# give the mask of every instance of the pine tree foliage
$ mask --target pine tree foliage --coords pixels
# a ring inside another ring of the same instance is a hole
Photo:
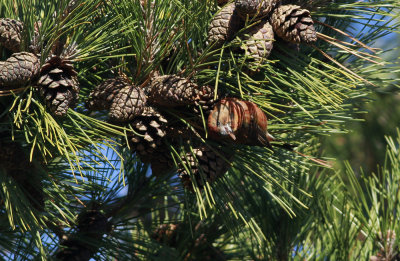
[[[399,233],[396,221],[397,206],[398,144],[388,137],[387,162],[378,175],[357,177],[350,169],[345,174],[333,172],[329,164],[321,159],[320,137],[344,131],[344,124],[360,112],[357,105],[365,101],[377,87],[396,86],[396,79],[380,77],[397,68],[396,61],[384,61],[381,56],[386,50],[373,49],[373,43],[391,32],[398,32],[398,2],[389,0],[381,1],[282,1],[282,4],[295,4],[310,11],[318,40],[314,43],[291,44],[277,37],[268,40],[272,45],[271,53],[260,59],[255,59],[245,46],[258,42],[248,34],[268,17],[241,16],[240,28],[219,46],[208,40],[210,22],[219,17],[222,7],[215,1],[107,0],[0,0],[0,17],[21,21],[20,44],[14,51],[0,44],[1,67],[14,53],[29,52],[40,60],[40,70],[16,86],[1,78],[0,83],[0,213],[1,225],[0,256],[7,260],[278,260],[322,259],[343,260],[351,259],[394,260],[398,251],[395,235]],[[184,81],[195,98],[182,104],[165,106],[149,99],[144,110],[150,115],[139,115],[130,122],[111,121],[108,109],[91,110],[90,97],[102,83],[117,78],[148,95],[154,86],[166,89],[165,95],[180,95],[176,90],[153,83],[166,75]],[[268,132],[276,138],[269,147],[251,146],[212,139],[207,128],[207,117],[214,105],[225,96],[250,102],[261,109],[268,117]],[[198,155],[204,147],[228,167],[215,181],[207,175],[207,159]],[[146,140],[155,155],[142,156],[129,140],[133,137],[140,142]],[[51,106],[67,104],[60,116]],[[156,169],[155,162],[162,158],[169,163]],[[154,132],[161,139],[155,141]]]

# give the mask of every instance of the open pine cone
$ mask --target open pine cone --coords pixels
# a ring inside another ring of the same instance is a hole
[[[65,116],[68,109],[73,106],[78,98],[78,94],[80,89],[76,71],[75,71],[71,61],[59,56],[53,56],[41,67],[40,77],[38,81],[38,87],[40,88],[40,92],[45,101],[48,108],[55,116]]]
[[[150,162],[152,158],[152,154],[156,152],[162,145],[162,139],[166,134],[165,129],[168,121],[155,109],[151,107],[145,107],[143,113],[135,118],[130,125],[135,132],[139,134],[138,136],[134,133],[128,133],[127,138],[130,148],[132,152],[136,152],[140,157],[142,161],[146,162]]]

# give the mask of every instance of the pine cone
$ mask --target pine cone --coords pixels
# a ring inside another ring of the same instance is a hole
[[[135,86],[129,85],[119,91],[115,96],[110,107],[109,116],[112,122],[124,122],[131,121],[135,116],[139,115],[143,112],[146,101],[146,97],[143,91],[139,88]]]
[[[135,132],[139,134],[129,133],[127,137],[131,151],[137,153],[143,162],[150,162],[152,158],[152,154],[162,145],[162,138],[166,135],[165,128],[167,121],[161,114],[151,107],[145,107],[142,115],[135,117],[133,121],[130,125]]]
[[[20,51],[21,43],[21,36],[23,29],[23,23],[19,21],[12,19],[7,18],[4,18],[0,19],[0,44],[6,48],[13,52],[17,52]]]
[[[181,159],[192,171],[196,180],[198,186],[203,187],[205,184],[205,180],[211,183],[213,182],[224,174],[230,167],[230,160],[232,159],[233,153],[231,154],[226,153],[220,150],[215,150],[219,153],[217,153],[209,147],[205,145],[198,148],[193,149],[194,155],[191,153],[187,153],[185,157]],[[190,175],[182,165],[178,170],[180,178],[181,178],[185,188],[192,190],[192,183],[190,180]]]
[[[241,27],[242,23],[240,18],[235,10],[235,3],[230,3],[232,4],[225,5],[214,17],[209,27],[208,38],[208,43],[213,45],[214,48],[217,48],[223,45],[224,42],[232,39],[234,35]]]
[[[246,16],[252,17],[257,16],[263,16],[267,15],[277,6],[280,1],[281,0],[235,0],[235,3],[236,9],[238,13],[242,18],[246,18]]]
[[[311,43],[316,42],[317,38],[315,29],[313,25],[313,21],[308,10],[304,9],[301,9],[301,7],[296,5],[282,5],[274,10],[270,19],[270,22],[276,34],[281,38],[286,41],[293,43],[299,43],[303,42],[307,43]]]
[[[196,101],[199,88],[196,84],[184,78],[180,77],[176,75],[164,75],[155,77],[147,88],[148,96],[148,101],[153,104],[158,106],[169,107],[174,107],[186,105],[194,105]]]
[[[200,112],[198,106],[202,106],[201,107],[203,114],[208,115],[214,106],[216,101],[215,102],[214,95],[214,88],[210,86],[206,85],[200,87],[197,93],[197,98],[195,104],[195,112],[199,114],[200,114]]]
[[[180,228],[179,224],[161,224],[157,229],[152,232],[151,237],[152,238],[158,242],[161,243],[165,244],[171,247],[172,247],[176,246],[177,242],[177,237],[179,226]]]
[[[31,53],[25,52],[21,52],[19,53],[15,53],[9,58],[5,61],[0,63],[0,88],[3,87],[9,88],[14,87],[22,87],[28,83],[38,74],[40,65],[37,56]]]
[[[248,36],[243,39],[246,40],[244,47],[241,47],[246,51],[256,60],[262,60],[268,57],[271,52],[273,47],[274,35],[272,27],[268,21],[263,21],[260,23],[253,27],[247,32]]]
[[[123,77],[118,76],[118,77],[106,80],[102,83],[94,88],[90,94],[88,99],[87,104],[88,109],[93,110],[109,110],[113,100],[119,91],[129,85]]]
[[[78,98],[79,88],[79,83],[77,77],[77,73],[74,69],[71,61],[59,56],[54,56],[45,63],[41,69],[38,85],[40,88],[40,92],[45,101],[48,108],[55,116],[65,116],[69,108],[73,106]]]

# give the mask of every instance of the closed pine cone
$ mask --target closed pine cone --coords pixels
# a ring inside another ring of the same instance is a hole
[[[28,83],[35,78],[39,71],[40,65],[37,56],[31,53],[25,52],[21,52],[19,53],[15,53],[9,58],[5,62],[0,62],[0,88],[4,87],[7,88],[18,87],[22,87]]]
[[[246,37],[244,38],[245,42],[245,46],[241,48],[243,48],[256,60],[262,60],[268,57],[272,51],[274,39],[274,33],[272,27],[268,21],[263,21],[251,28],[247,33]]]
[[[182,77],[175,75],[165,75],[161,76],[157,76],[153,79],[149,85],[146,90],[148,94],[148,101],[153,104],[158,106],[167,107],[174,107],[186,105],[194,105],[196,101],[199,88],[198,85]]]
[[[305,9],[301,9],[301,7],[296,5],[283,5],[275,9],[270,19],[270,22],[276,34],[281,38],[286,41],[293,43],[299,43],[303,42],[307,43],[311,43],[316,42],[317,38],[315,29],[313,25],[314,23],[310,15],[309,11]]]
[[[127,122],[132,120],[135,116],[139,115],[143,112],[146,101],[146,97],[143,91],[139,88],[135,86],[129,85],[122,89],[115,95],[110,107],[109,116],[112,122]]]
[[[17,171],[15,170],[21,171],[25,169],[29,169],[30,167],[30,163],[23,150],[22,147],[19,143],[15,142],[0,142],[0,168],[3,168],[8,171]]]
[[[109,110],[113,100],[118,92],[129,84],[123,77],[119,76],[111,79],[108,79],[97,86],[92,90],[89,96],[87,103],[87,107],[91,110]]]
[[[240,30],[242,23],[240,18],[235,10],[235,4],[231,3],[224,6],[214,17],[210,24],[208,34],[208,43],[212,45],[215,48],[222,46],[225,41],[231,40],[236,32]]]
[[[4,18],[0,19],[0,44],[6,48],[13,52],[17,52],[20,51],[21,43],[21,36],[23,29],[23,23],[19,21],[12,19],[7,18]]]

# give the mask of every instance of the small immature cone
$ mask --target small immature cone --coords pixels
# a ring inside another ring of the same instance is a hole
[[[256,25],[250,29],[247,33],[247,35],[244,40],[246,40],[244,48],[255,60],[262,60],[268,57],[272,51],[274,39],[274,33],[272,27],[268,21],[262,21],[261,23]]]
[[[255,16],[263,16],[267,15],[277,6],[280,1],[281,0],[236,0],[235,3],[236,9],[240,16],[244,18],[248,16],[251,18]]]
[[[281,38],[286,41],[297,44],[302,42],[309,43],[309,44],[315,42],[317,38],[315,29],[313,25],[314,23],[310,15],[309,11],[305,9],[301,9],[301,7],[296,5],[282,5],[274,10],[270,19],[270,22],[276,34]]]
[[[111,121],[116,122],[127,122],[133,120],[134,117],[141,114],[143,112],[146,101],[146,97],[144,93],[139,87],[133,86],[128,85],[119,91],[115,96],[111,104],[109,114]]]
[[[267,131],[267,118],[263,111],[254,103],[233,98],[226,98],[217,103],[208,118],[208,131],[212,139],[221,140],[232,143],[257,146],[265,146],[270,147],[270,142],[273,138]]]
[[[19,53],[15,53],[9,58],[5,61],[0,63],[0,89],[5,88],[19,87],[23,87],[33,79],[38,74],[40,65],[39,61],[36,55],[26,52],[21,52]]]
[[[225,41],[231,40],[236,32],[240,30],[242,23],[240,18],[235,10],[235,4],[231,3],[226,5],[216,14],[211,22],[209,27],[208,38],[208,43],[212,45],[216,48],[221,47]]]
[[[21,36],[23,29],[23,23],[19,21],[12,19],[7,18],[3,18],[1,19],[0,20],[0,45],[1,45],[10,50],[13,52],[17,52],[20,51],[21,43]]]

